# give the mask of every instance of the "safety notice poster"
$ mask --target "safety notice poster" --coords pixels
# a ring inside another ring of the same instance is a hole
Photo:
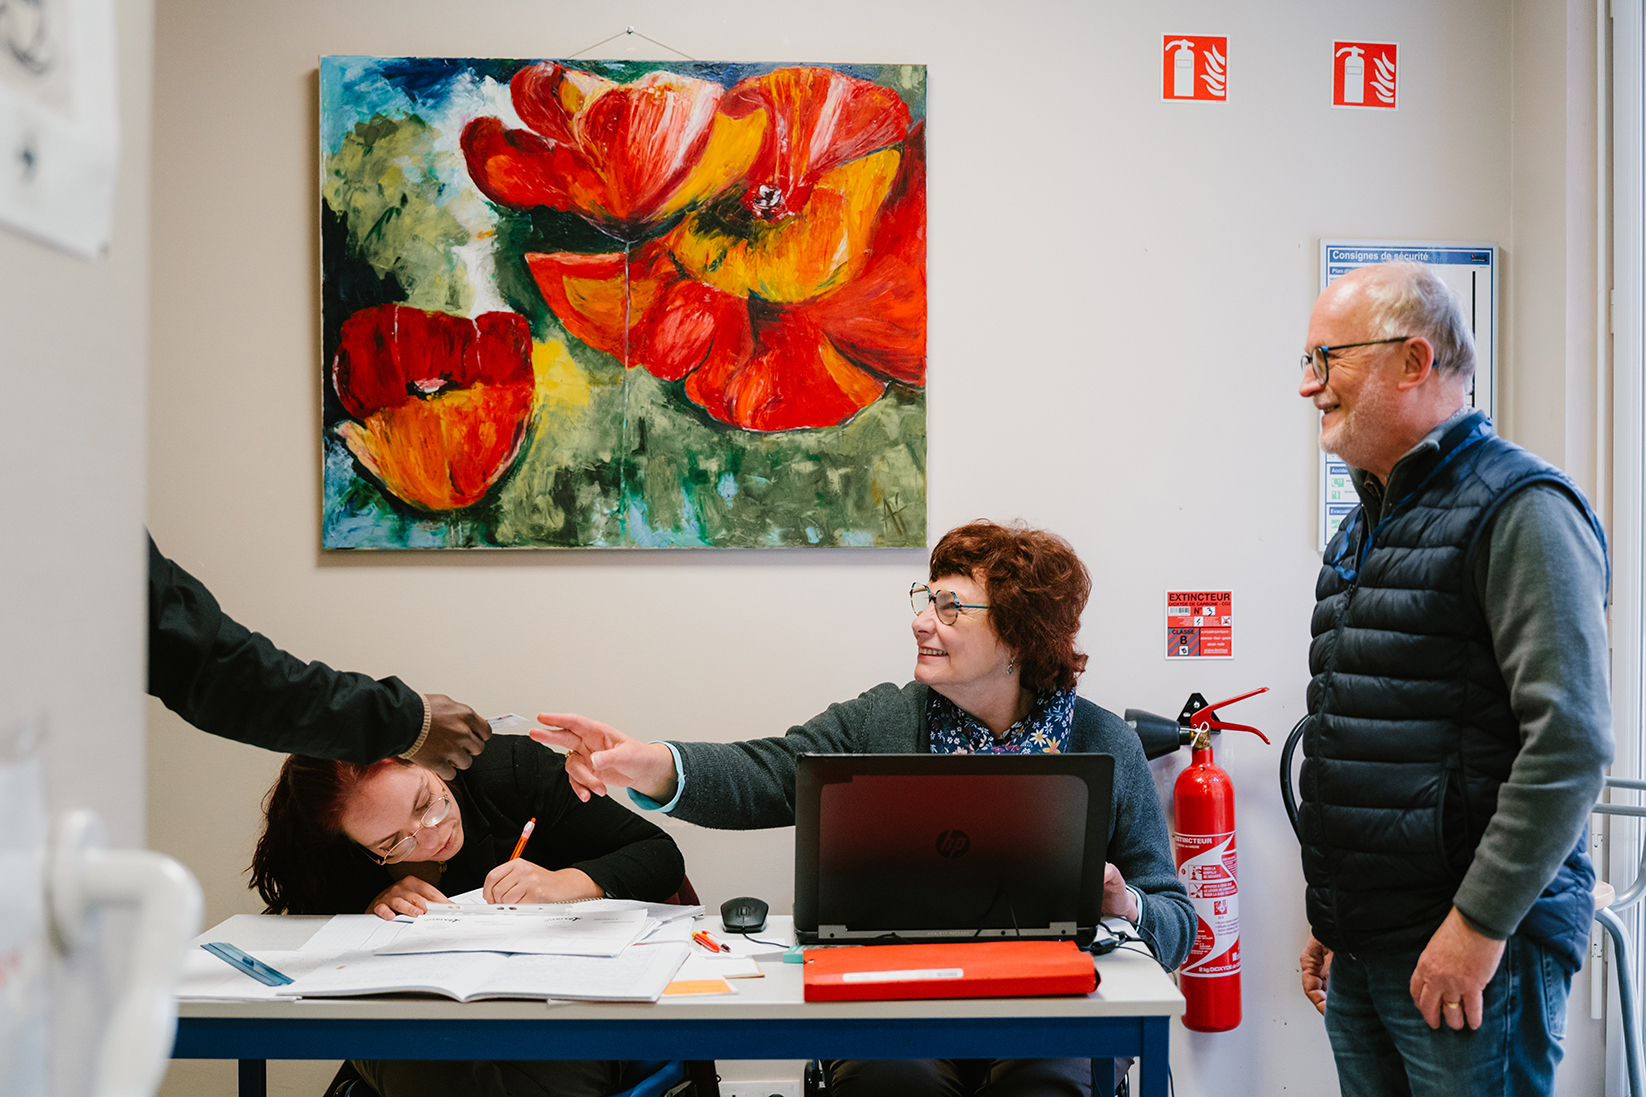
[[[1166,659],[1232,658],[1232,591],[1166,591]]]
[[[1360,267],[1392,261],[1410,261],[1428,265],[1458,296],[1476,344],[1476,367],[1468,398],[1471,407],[1484,409],[1489,417],[1495,416],[1496,301],[1497,245],[1490,243],[1322,239],[1320,243],[1320,288],[1323,292],[1332,281]],[[1319,462],[1318,550],[1323,550],[1343,520],[1360,502],[1350,478],[1348,466],[1334,455],[1320,453]]]

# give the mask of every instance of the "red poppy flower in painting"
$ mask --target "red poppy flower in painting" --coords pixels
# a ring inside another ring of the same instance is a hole
[[[815,184],[828,173],[849,162],[902,141],[910,126],[910,114],[900,97],[891,90],[826,68],[785,68],[739,82],[726,96],[722,109],[737,116],[764,110],[773,120],[757,160],[748,173],[749,185],[741,200],[752,215],[773,223],[804,207]]]
[[[745,81],[728,93],[727,103],[762,103],[775,119],[745,189],[686,217],[673,231],[621,254],[527,254],[528,264],[550,307],[576,337],[667,380],[685,380],[684,393],[713,417],[746,429],[773,431],[840,424],[880,396],[890,380],[921,386],[925,368],[925,177],[922,129],[908,130],[908,111],[893,92],[828,70],[790,68]]]
[[[498,204],[523,209],[544,206],[576,212],[616,238],[630,240],[742,177],[761,148],[767,115],[751,104],[741,103],[733,110],[721,110],[725,88],[711,82],[655,70],[625,85],[551,62],[520,69],[509,82],[514,108],[529,130],[508,129],[498,117],[479,117],[464,127],[461,142],[471,176],[481,191]]]
[[[508,312],[492,312],[470,318],[390,304],[358,311],[343,322],[340,344],[332,365],[333,384],[343,405],[356,421],[343,421],[335,429],[357,459],[397,497],[426,511],[451,510],[475,504],[504,475],[518,454],[532,407],[534,388],[530,332],[524,317]]]

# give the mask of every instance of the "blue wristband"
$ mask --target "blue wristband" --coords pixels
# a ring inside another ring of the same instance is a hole
[[[667,804],[662,804],[631,787],[627,790],[631,801],[643,810],[670,812],[677,806],[685,784],[685,779],[681,757],[677,747],[672,743],[664,741],[652,741],[662,743],[670,752],[673,758],[676,782],[676,793]]]

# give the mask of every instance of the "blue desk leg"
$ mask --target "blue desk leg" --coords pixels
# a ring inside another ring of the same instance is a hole
[[[267,1097],[266,1060],[243,1059],[238,1061],[238,1087],[239,1097]]]
[[[1142,1020],[1143,1030],[1139,1072],[1140,1097],[1167,1097],[1169,1058],[1170,1019],[1163,1017],[1150,1017]]]

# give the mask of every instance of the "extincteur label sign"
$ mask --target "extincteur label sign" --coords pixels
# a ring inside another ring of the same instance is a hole
[[[1167,659],[1232,658],[1232,591],[1170,591],[1166,592],[1166,655]]]

